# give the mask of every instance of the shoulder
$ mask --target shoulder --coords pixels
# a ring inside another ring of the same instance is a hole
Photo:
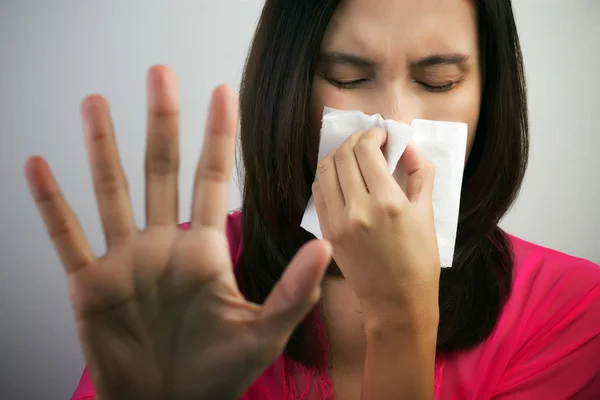
[[[511,326],[519,326],[524,336],[535,336],[546,330],[563,331],[577,329],[579,334],[591,333],[600,334],[600,267],[592,262],[522,240],[512,236],[508,236],[513,244],[514,262],[512,292],[499,322],[507,321]],[[576,319],[576,324],[567,323],[569,319]]]
[[[600,266],[588,260],[576,257],[523,240],[511,235],[508,235],[513,247],[514,257],[513,282],[514,291],[528,287],[540,294],[545,291],[551,291],[557,284],[561,285],[563,290],[559,296],[572,297],[583,296],[592,289],[600,287]]]
[[[509,236],[514,248],[514,267],[512,292],[495,329],[496,343],[506,351],[505,369],[496,393],[503,393],[508,396],[519,394],[552,394],[548,391],[551,387],[554,394],[564,396],[559,398],[589,398],[582,393],[600,395],[600,360],[597,356],[600,352],[600,266],[589,261]]]
[[[509,235],[514,254],[513,282],[510,296],[504,306],[491,335],[477,348],[450,355],[444,378],[447,388],[474,394],[469,398],[520,399],[542,398],[551,399],[577,399],[600,398],[600,292],[600,267],[592,262],[531,243]]]

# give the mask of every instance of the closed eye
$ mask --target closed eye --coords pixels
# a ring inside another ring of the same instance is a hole
[[[341,89],[352,89],[357,87],[364,83],[368,82],[370,80],[365,78],[356,80],[348,81],[341,81],[333,79],[327,78],[326,78],[330,83],[337,87]]]
[[[354,80],[344,81],[328,78],[326,78],[330,83],[337,87],[341,89],[351,89],[359,87],[362,84],[369,82],[371,80],[366,78]],[[454,81],[447,84],[441,85],[431,85],[424,82],[414,80],[417,83],[427,91],[432,92],[443,92],[448,91],[454,88],[460,81]]]
[[[431,85],[424,82],[416,81],[415,82],[417,83],[421,86],[427,91],[432,92],[445,92],[450,90],[454,88],[459,82],[459,81],[450,82],[450,83],[442,85]]]

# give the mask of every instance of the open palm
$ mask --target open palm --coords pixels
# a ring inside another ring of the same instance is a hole
[[[80,342],[99,397],[104,400],[127,399],[236,399],[280,353],[294,328],[317,301],[320,293],[320,281],[330,257],[330,247],[324,242],[312,242],[300,250],[263,306],[246,301],[236,285],[225,230],[229,184],[235,151],[238,107],[235,93],[223,85],[214,91],[208,117],[203,150],[196,173],[190,230],[181,230],[177,223],[179,151],[178,136],[179,107],[175,75],[166,67],[154,67],[148,73],[148,134],[145,165],[146,177],[146,227],[142,231],[135,226],[125,175],[121,166],[107,102],[100,96],[89,96],[81,106],[95,191],[108,250],[101,258],[93,254],[74,213],[64,199],[46,162],[40,157],[31,157],[26,164],[26,174],[32,194],[66,271]]]

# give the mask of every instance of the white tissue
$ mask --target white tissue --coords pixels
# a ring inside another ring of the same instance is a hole
[[[463,123],[423,120],[415,119],[409,125],[392,120],[386,120],[380,115],[367,115],[357,111],[343,111],[325,107],[323,115],[318,161],[322,159],[333,150],[341,146],[346,139],[355,132],[377,127],[387,129],[388,139],[385,147],[382,151],[388,163],[389,171],[404,190],[406,176],[397,165],[408,143],[412,140],[423,156],[433,163],[436,169],[433,193],[433,201],[434,219],[442,267],[451,267],[455,247],[467,138],[467,125]],[[322,235],[312,196],[300,226],[321,240]]]

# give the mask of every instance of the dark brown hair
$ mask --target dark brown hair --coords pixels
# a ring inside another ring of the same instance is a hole
[[[263,302],[300,246],[313,237],[299,226],[310,195],[315,170],[319,139],[310,134],[310,105],[312,84],[322,39],[340,0],[266,0],[247,61],[241,89],[241,147],[244,171],[242,221],[243,254],[240,260],[238,277],[242,290],[250,301]],[[480,1],[477,5],[483,84],[482,102],[477,134],[465,171],[456,248],[453,267],[442,270],[440,286],[440,320],[438,336],[438,352],[448,352],[477,345],[491,333],[511,287],[513,259],[510,241],[498,226],[498,222],[509,208],[518,192],[525,172],[528,150],[528,128],[524,71],[518,36],[510,0]],[[286,348],[287,355],[309,367],[317,363],[309,333],[313,324],[306,321],[296,329]]]

